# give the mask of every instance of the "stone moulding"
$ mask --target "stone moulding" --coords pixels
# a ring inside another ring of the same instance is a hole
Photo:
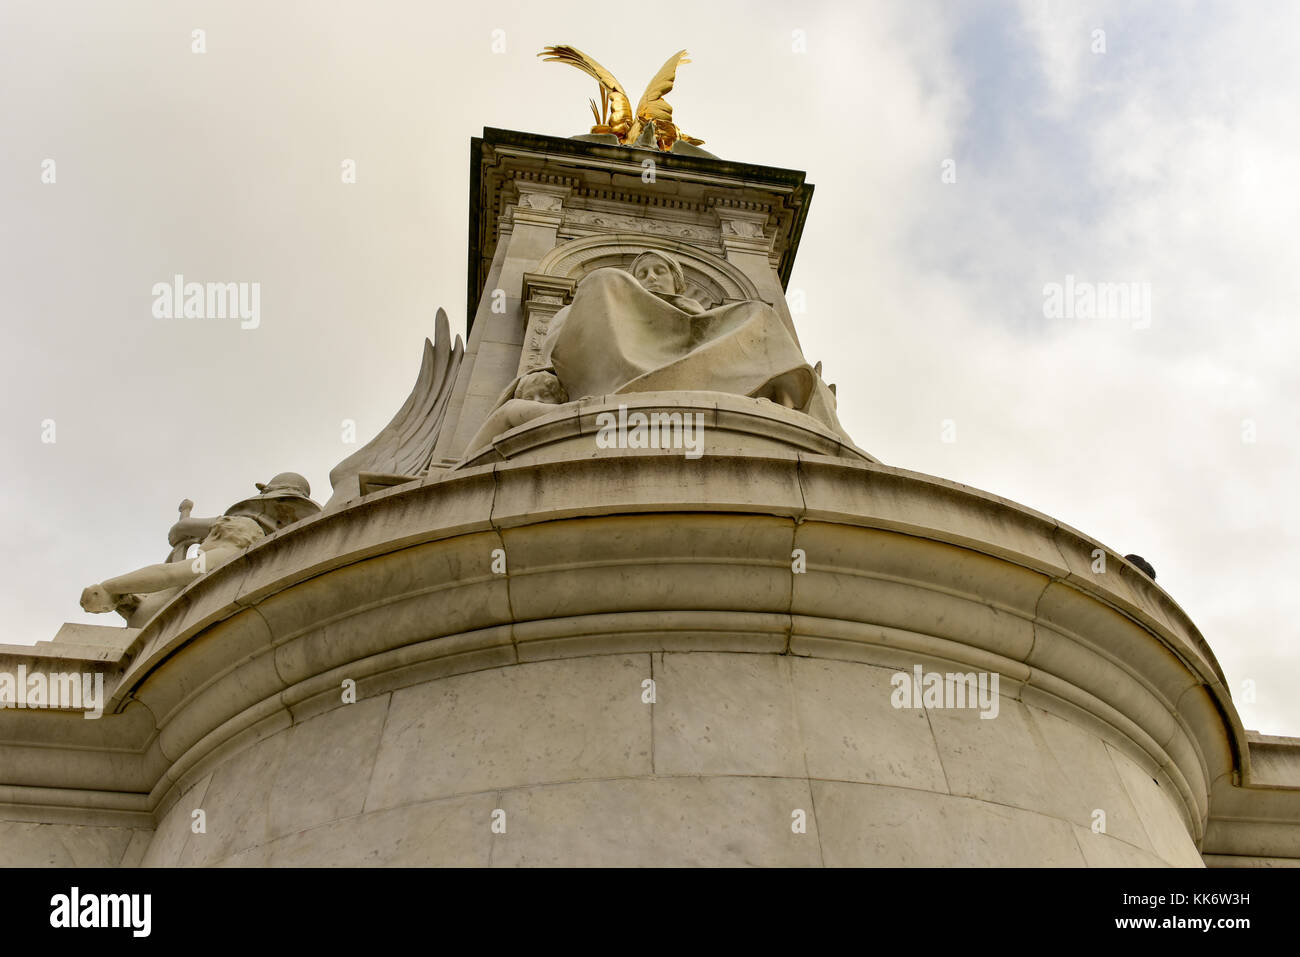
[[[461,469],[521,458],[531,461],[556,460],[588,454],[595,450],[603,416],[642,415],[693,416],[703,430],[703,449],[709,454],[757,450],[794,451],[874,462],[878,461],[807,415],[775,405],[769,401],[717,392],[696,391],[672,393],[630,393],[591,397],[557,407],[555,411],[497,436],[489,446],[475,450],[456,468]]]
[[[1198,849],[1220,802],[1245,820],[1255,790],[1274,790],[1272,841],[1244,851],[1226,836],[1224,855],[1300,856],[1293,826],[1298,790],[1286,767],[1255,783],[1249,742],[1207,643],[1170,596],[1109,549],[1105,575],[1090,571],[1097,542],[1037,512],[971,488],[859,458],[788,451],[715,452],[691,461],[677,451],[555,448],[544,458],[526,441],[508,459],[437,474],[380,492],[271,536],[183,592],[114,660],[100,660],[110,698],[100,721],[60,712],[0,712],[0,819],[149,827],[206,769],[255,742],[338,706],[341,681],[356,680],[358,699],[446,676],[582,655],[669,651],[761,653],[860,662],[908,671],[912,666],[1000,672],[1003,696],[1053,713],[1122,750],[1165,789]],[[3,648],[1,667],[59,665],[27,649]],[[788,410],[732,411],[748,430],[777,423]],[[1290,761],[1290,745],[1255,741],[1256,750],[1285,753],[1269,769]],[[490,570],[492,550],[505,549],[507,573]],[[807,573],[790,571],[795,548],[807,555]]]
[[[557,246],[538,262],[536,271],[542,274],[578,280],[597,267],[612,265],[626,269],[637,254],[648,251],[666,251],[677,257],[687,273],[688,285],[707,291],[713,305],[725,301],[762,299],[759,291],[742,270],[719,256],[671,236],[625,232],[613,232],[565,242]]]

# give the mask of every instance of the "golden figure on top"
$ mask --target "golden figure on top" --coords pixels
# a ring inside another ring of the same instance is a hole
[[[660,151],[668,151],[678,139],[697,147],[705,141],[684,134],[672,121],[672,108],[663,97],[673,89],[677,66],[690,62],[684,49],[671,56],[647,86],[634,112],[629,98],[618,80],[595,60],[570,45],[547,46],[539,55],[549,62],[569,63],[598,81],[601,98],[599,108],[595,100],[589,100],[597,124],[590,131],[594,134],[612,134],[624,145],[635,145],[651,125],[655,144]]]

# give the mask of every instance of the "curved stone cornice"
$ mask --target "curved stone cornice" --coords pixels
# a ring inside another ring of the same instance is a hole
[[[3,719],[1,803],[158,814],[177,790],[223,755],[338,703],[341,681],[353,679],[361,698],[442,675],[581,654],[680,649],[780,653],[856,660],[904,669],[921,662],[1000,672],[1004,694],[1064,716],[1122,748],[1174,792],[1196,843],[1205,833],[1211,791],[1250,780],[1248,743],[1208,644],[1172,599],[1115,552],[1038,512],[958,484],[868,461],[775,449],[719,452],[692,461],[673,450],[588,450],[465,468],[375,494],[272,536],[192,585],[150,622],[109,675],[109,714],[97,722],[52,712],[27,712]],[[506,574],[492,573],[493,549],[505,549]],[[806,553],[807,573],[791,573],[793,550]],[[1090,571],[1097,548],[1107,556],[1105,574]]]

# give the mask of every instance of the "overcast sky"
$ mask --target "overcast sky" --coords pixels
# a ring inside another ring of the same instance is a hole
[[[1297,360],[1300,115],[1300,4],[804,3],[506,4],[289,2],[4,2],[0,7],[0,303],[4,315],[1,538],[6,619],[0,643],[51,639],[62,621],[120,622],[79,611],[82,586],[162,558],[180,499],[194,499],[196,515],[217,514],[278,471],[302,471],[323,503],[331,467],[357,447],[343,444],[340,422],[355,419],[363,443],[384,425],[409,392],[439,304],[463,333],[469,140],[486,126],[565,136],[587,131],[592,81],[534,56],[545,44],[573,43],[638,90],[673,50],[691,51],[671,99],[679,125],[725,159],[804,170],[817,188],[791,282],[808,304],[796,320],[806,353],[839,388],[840,419],[858,444],[887,463],[960,481],[1043,511],[1120,551],[1142,553],[1218,654],[1247,728],[1300,735],[1297,559],[1300,396]],[[260,282],[260,322],[154,319],[152,286],[179,273],[196,281]],[[1044,286],[1074,283],[1147,283],[1150,312],[1106,319],[1046,316]],[[356,160],[356,184],[341,183],[343,160]],[[193,53],[193,30],[205,30],[206,53]]]

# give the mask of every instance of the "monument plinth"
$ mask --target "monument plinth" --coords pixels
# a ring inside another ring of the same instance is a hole
[[[73,628],[41,648],[0,648],[0,670],[87,671],[103,676],[103,717],[87,721],[78,709],[0,711],[0,847],[8,863],[127,865],[1177,865],[1300,861],[1300,742],[1245,732],[1209,646],[1174,600],[1123,556],[1046,516],[981,491],[880,463],[845,433],[818,363],[803,355],[784,295],[813,190],[801,173],[728,162],[644,129],[630,147],[621,128],[570,140],[490,129],[471,143],[468,338],[463,347],[441,313],[410,398],[377,438],[333,470],[330,503],[269,532],[197,577],[134,629]]]

